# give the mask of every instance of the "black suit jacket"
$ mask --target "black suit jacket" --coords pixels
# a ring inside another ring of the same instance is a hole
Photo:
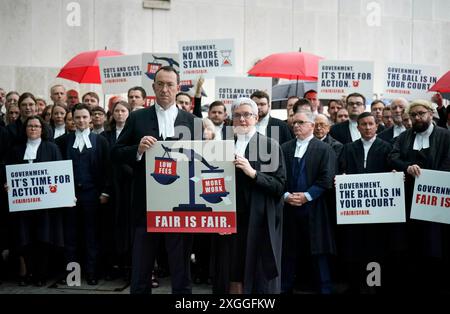
[[[150,107],[132,112],[126,122],[125,126],[120,135],[115,146],[112,149],[112,161],[116,163],[127,163],[133,168],[134,172],[133,184],[132,221],[133,225],[142,227],[146,227],[146,193],[145,189],[146,185],[145,172],[145,153],[141,160],[137,162],[137,153],[140,140],[145,136],[152,136],[159,140],[163,140],[159,135],[159,129],[155,106]],[[202,139],[201,119],[198,119],[200,134],[194,134],[194,122],[195,116],[182,110],[178,110],[178,114],[175,121],[175,136],[165,140],[183,140]]]
[[[269,120],[267,126],[266,132],[266,136],[276,140],[281,145],[286,142],[292,139],[293,135],[287,124],[281,120],[273,117],[269,117]],[[278,134],[272,134],[272,131],[273,131],[277,132],[275,131],[278,130]],[[272,126],[274,129],[272,130]]]
[[[329,133],[332,137],[338,141],[343,144],[351,143],[352,141],[351,135],[349,127],[349,120],[336,124],[332,126]]]
[[[375,173],[388,172],[392,170],[388,163],[388,155],[393,147],[387,142],[382,140],[377,137],[369,150],[366,163],[366,167],[364,169],[364,147],[361,139],[345,145],[339,160],[339,172],[348,174],[369,173]]]
[[[305,166],[307,178],[308,190],[303,192],[309,192],[314,199],[302,206],[309,207],[309,223],[311,238],[311,254],[327,254],[335,252],[335,245],[333,231],[332,215],[328,210],[324,193],[327,189],[331,188],[334,175],[335,175],[335,153],[329,145],[313,137],[310,142],[303,158],[305,158]],[[296,145],[296,138],[282,145],[282,149],[284,154],[286,163],[287,183],[286,191],[290,191],[295,179],[292,173],[292,164],[294,160]],[[292,212],[295,208],[285,203],[285,219],[291,219]]]
[[[325,143],[326,143],[331,146],[335,153],[337,158],[339,158],[340,155],[344,146],[344,145],[335,139],[329,134],[328,134],[323,141]]]
[[[394,126],[391,126],[383,131],[377,135],[377,137],[383,140],[392,144],[393,144],[394,140],[393,134]]]

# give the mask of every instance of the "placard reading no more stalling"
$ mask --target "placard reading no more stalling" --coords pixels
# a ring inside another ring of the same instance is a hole
[[[24,164],[10,165],[6,166],[9,208],[10,212],[63,207],[71,207],[75,206],[75,197],[72,162],[70,159],[64,161],[60,161]]]
[[[403,179],[403,172],[390,173],[357,174],[336,176],[336,196],[337,224],[383,223],[396,222],[405,222],[404,184]]]

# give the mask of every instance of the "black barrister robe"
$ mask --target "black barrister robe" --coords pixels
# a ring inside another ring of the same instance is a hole
[[[325,196],[323,194],[316,198],[312,194],[313,200],[302,206],[307,208],[309,212],[310,247],[312,255],[327,254],[334,254],[336,250],[334,237],[332,215],[328,209]],[[307,174],[307,184],[309,187],[316,186],[324,190],[331,188],[333,178],[335,174],[335,161],[336,157],[334,152],[330,146],[313,137],[310,142],[303,158],[306,158],[305,163],[305,167]],[[297,139],[294,139],[282,145],[282,149],[285,157],[286,165],[286,172],[288,177],[287,184],[287,192],[294,192],[291,188],[297,178],[293,178],[292,173],[292,164],[294,160]],[[286,203],[284,209],[285,213],[284,218],[288,219],[292,213],[296,208]],[[290,241],[298,241],[298,239],[284,239]]]
[[[348,120],[343,122],[336,124],[332,126],[329,133],[331,136],[342,144],[351,143],[352,141],[351,135],[349,127],[350,121]]]
[[[282,217],[283,204],[282,199],[286,177],[286,173],[283,155],[277,142],[256,132],[250,140],[245,152],[245,157],[249,160],[250,164],[257,172],[257,177],[253,179],[244,174],[240,169],[236,169],[237,221],[237,234],[224,236],[217,238],[212,247],[213,287],[213,293],[228,293],[228,287],[229,281],[243,282],[244,293],[280,293],[281,283]]]
[[[266,130],[266,136],[274,139],[281,145],[286,142],[292,139],[293,135],[287,124],[283,121],[279,119],[273,117],[269,117],[269,119]],[[274,134],[271,133],[274,132]]]
[[[394,144],[393,149],[389,156],[390,161],[395,169],[399,171],[404,171],[406,175],[405,189],[408,231],[408,246],[411,254],[417,254],[420,256],[428,256],[442,258],[444,255],[449,253],[448,243],[449,235],[448,225],[431,222],[413,220],[409,220],[411,207],[414,184],[414,178],[407,174],[406,171],[409,165],[417,164],[423,169],[437,170],[442,171],[450,171],[450,132],[435,125],[434,129],[429,138],[430,144],[430,148],[426,150],[422,150],[426,157],[425,161],[420,161],[419,152],[413,150],[413,146],[416,134],[412,128],[401,133]]]
[[[15,246],[19,248],[37,242],[52,244],[56,246],[63,246],[63,236],[62,213],[59,207],[54,209],[47,209],[35,210],[11,213],[11,218],[13,222],[12,232],[14,233]],[[43,140],[38,149],[34,163],[39,162],[48,162],[61,160],[61,154],[56,144]],[[26,148],[26,144],[20,144],[12,149],[9,153],[7,160],[7,164],[25,164],[29,162],[23,159]]]
[[[388,248],[388,241],[393,241],[389,236],[391,229],[391,224],[360,224],[342,225],[338,226],[339,240],[339,250],[345,259],[351,261],[364,261],[368,258],[375,258],[377,260],[384,257]],[[383,140],[376,138],[369,150],[366,163],[366,167],[364,167],[364,151],[363,144],[361,139],[345,145],[340,158],[340,173],[351,174],[380,173],[392,171],[392,169],[388,164],[387,157],[391,150],[391,145]]]
[[[131,197],[132,185],[133,170],[129,165],[112,162],[111,165],[111,191],[109,205],[112,211],[108,214],[112,217],[103,217],[113,225],[113,232],[112,236],[114,237],[115,249],[118,254],[123,254],[130,251],[131,247],[131,242],[132,236],[130,226]],[[115,127],[100,134],[107,139],[110,149],[116,144],[116,129]]]

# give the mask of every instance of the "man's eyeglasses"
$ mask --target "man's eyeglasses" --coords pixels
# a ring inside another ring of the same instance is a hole
[[[254,116],[254,114],[249,112],[246,112],[242,114],[238,113],[233,114],[233,119],[236,120],[240,120],[242,118],[246,119],[244,120],[249,120],[250,118]]]
[[[410,117],[412,118],[416,118],[418,115],[421,119],[422,118],[429,112],[427,111],[423,111],[421,112],[413,112],[409,113]]]
[[[293,122],[293,126],[301,126],[307,123],[313,123],[309,121],[297,120]]]

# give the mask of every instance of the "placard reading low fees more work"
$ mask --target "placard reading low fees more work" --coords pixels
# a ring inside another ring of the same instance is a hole
[[[127,55],[123,56],[99,57],[99,65],[103,91],[106,94],[114,94],[125,93],[132,87],[141,85],[142,74],[141,67],[141,55]]]
[[[415,179],[415,184],[412,202],[411,213],[410,218],[415,219],[450,224],[450,172],[439,171],[422,169],[419,177]]]
[[[271,99],[272,89],[272,78],[252,77],[225,77],[221,76],[215,78],[215,99],[222,101],[225,105],[227,109],[227,113],[231,116],[231,105],[235,99],[242,97],[250,97],[251,94],[257,90],[261,90],[267,93]]]
[[[24,164],[10,165],[6,166],[9,208],[11,213],[12,212],[62,207],[71,207],[75,206],[75,197],[72,162],[70,159],[64,161],[60,161]]]
[[[398,97],[402,97],[408,100],[421,99],[426,99],[430,97],[427,90],[437,81],[437,74],[439,70],[438,66],[423,65],[401,64],[392,63],[386,65],[384,76],[384,89],[383,98],[389,99],[393,99]]]
[[[336,176],[336,194],[337,224],[385,223],[394,222],[405,222],[404,184],[402,172],[393,173],[393,171],[388,173],[358,174]]]
[[[209,232],[213,233],[224,232],[236,233],[236,212],[234,150],[234,141],[158,141],[152,148],[146,151],[146,184],[147,206],[147,232]]]
[[[213,78],[219,75],[223,76],[232,75],[235,73],[235,56],[234,39],[217,39],[215,40],[181,41],[179,44],[180,70],[181,80],[197,79],[200,75],[206,78]]]
[[[318,97],[321,99],[340,99],[344,95],[356,92],[362,94],[368,99],[372,99],[373,91],[373,78],[374,66],[373,62],[365,61],[354,61],[332,60],[321,60],[319,63],[318,90]]]

